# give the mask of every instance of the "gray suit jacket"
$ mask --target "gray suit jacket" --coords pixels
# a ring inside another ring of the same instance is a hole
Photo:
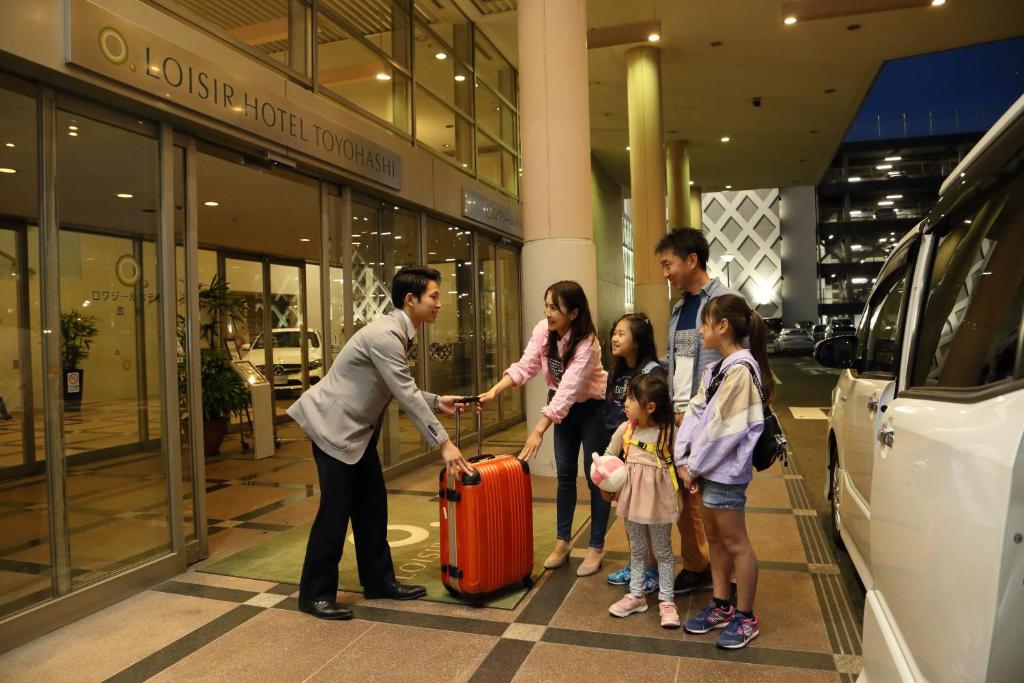
[[[379,318],[357,332],[344,346],[325,377],[301,396],[287,411],[311,439],[327,454],[347,464],[354,464],[360,460],[368,444],[378,421],[391,399],[395,397],[432,449],[449,439],[448,434],[432,412],[435,395],[418,390],[407,364],[408,332],[403,312],[397,310]]]

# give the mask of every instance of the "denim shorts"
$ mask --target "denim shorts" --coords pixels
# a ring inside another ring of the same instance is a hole
[[[706,479],[701,479],[701,490],[704,507],[721,509],[744,510],[746,503],[746,491],[748,483],[732,485],[719,483]]]

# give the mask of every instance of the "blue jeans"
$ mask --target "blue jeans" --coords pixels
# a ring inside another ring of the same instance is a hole
[[[579,452],[582,444],[585,460],[584,471],[591,494],[591,522],[590,547],[603,547],[611,504],[601,499],[600,490],[590,479],[589,464],[591,452],[603,453],[611,437],[604,424],[605,401],[598,399],[592,399],[581,403],[575,403],[562,422],[554,426],[554,443],[555,463],[558,483],[556,500],[557,520],[557,539],[569,541],[571,537],[573,517],[576,504]]]

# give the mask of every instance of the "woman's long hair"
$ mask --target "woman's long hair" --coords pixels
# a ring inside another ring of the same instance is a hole
[[[563,368],[567,368],[573,358],[577,347],[592,336],[596,337],[596,331],[591,315],[587,298],[581,286],[576,281],[559,281],[549,286],[545,292],[545,303],[548,294],[551,293],[554,303],[565,313],[577,310],[577,314],[570,324],[571,338],[563,358],[561,358]],[[546,355],[553,358],[558,358],[558,333],[552,330],[549,334]]]
[[[659,428],[659,434],[657,446],[659,450],[664,446],[672,447],[673,441],[672,435],[675,424],[673,405],[667,379],[659,374],[636,374],[627,386],[627,395],[633,397],[641,406],[645,406],[649,403],[655,403],[655,409],[650,418],[653,424]]]
[[[622,315],[612,326],[609,338],[614,334],[615,329],[620,322],[627,321],[633,341],[637,348],[636,355],[636,368],[641,371],[645,365],[651,361],[657,361],[657,352],[655,343],[653,326],[649,318],[642,312]],[[624,358],[619,357],[616,362],[613,374],[619,376],[627,371],[628,367]]]
[[[761,385],[766,404],[774,400],[774,385],[772,373],[768,361],[766,343],[766,326],[763,319],[757,311],[751,309],[743,297],[733,294],[726,294],[710,299],[705,305],[702,311],[702,322],[710,322],[715,325],[722,320],[727,320],[733,332],[736,343],[740,343],[749,337],[749,350],[759,365]]]

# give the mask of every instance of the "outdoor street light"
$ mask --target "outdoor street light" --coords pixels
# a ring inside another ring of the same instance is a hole
[[[727,287],[731,287],[730,266],[731,262],[735,259],[735,255],[731,254],[726,254],[721,256],[721,260],[726,263],[726,267]]]

